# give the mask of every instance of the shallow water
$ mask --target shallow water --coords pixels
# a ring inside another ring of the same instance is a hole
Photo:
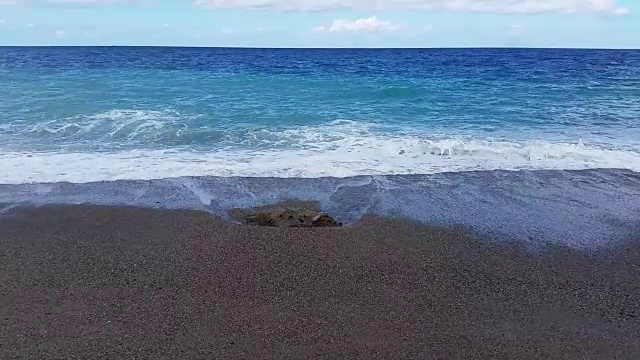
[[[585,249],[611,245],[620,241],[637,240],[640,223],[640,175],[636,172],[617,170],[585,170],[581,171],[489,171],[446,173],[427,175],[363,176],[348,178],[259,178],[191,177],[156,180],[132,180],[75,184],[71,183],[0,185],[0,204],[81,204],[126,205],[180,209],[198,209],[225,217],[229,209],[253,207],[295,199],[318,201],[322,208],[346,223],[353,223],[366,214],[412,219],[425,224],[446,226],[463,225],[498,240],[525,242],[534,248],[550,242]]]

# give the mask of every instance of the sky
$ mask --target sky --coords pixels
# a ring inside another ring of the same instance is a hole
[[[640,48],[640,0],[0,0],[0,45],[131,45],[176,46],[264,47],[567,47],[590,48]]]

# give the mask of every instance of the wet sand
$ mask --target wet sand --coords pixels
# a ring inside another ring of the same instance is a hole
[[[461,229],[435,229],[400,221],[368,219],[354,227],[318,229],[261,228],[230,224],[198,212],[86,206],[17,209],[0,217],[0,359],[39,359],[127,359],[324,358],[393,359],[640,359],[640,239],[591,254],[551,246],[536,254],[514,246],[479,241]]]

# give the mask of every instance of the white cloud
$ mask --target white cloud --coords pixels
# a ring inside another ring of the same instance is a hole
[[[620,5],[620,0],[190,0],[195,6],[214,9],[231,8],[262,10],[297,11],[310,12],[343,9],[351,9],[368,11],[375,10],[414,10],[423,9],[441,11],[476,12],[484,13],[517,14],[568,13],[602,13],[620,15],[626,15],[630,13],[630,9]],[[26,5],[49,4],[102,5],[118,3],[158,3],[162,0],[0,0],[0,5],[14,5],[19,4]]]
[[[423,9],[445,11],[476,12],[487,13],[514,14],[569,13],[606,13],[622,15],[630,13],[629,9],[619,6],[617,0],[192,0],[196,6],[216,9],[225,8],[238,8],[260,10],[305,11],[321,11],[341,9],[372,10],[412,10]]]
[[[626,15],[630,14],[630,9],[623,7],[619,8],[617,8],[614,10],[614,14],[619,15]]]
[[[57,37],[63,37],[67,35],[66,31],[62,30],[59,30],[55,31],[54,35]]]
[[[396,31],[401,27],[388,21],[380,20],[375,16],[372,17],[353,20],[339,19],[334,20],[330,26],[318,26],[313,29],[314,32],[320,32],[324,31],[335,32],[368,32],[370,33],[382,31]]]

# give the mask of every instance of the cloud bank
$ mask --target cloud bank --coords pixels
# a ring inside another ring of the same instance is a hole
[[[620,5],[618,0],[191,0],[192,4],[198,7],[213,9],[240,9],[286,11],[299,12],[312,12],[348,9],[368,11],[377,10],[422,10],[487,13],[504,14],[533,14],[556,13],[601,13],[619,15],[629,14],[630,10]],[[40,4],[59,5],[101,5],[119,3],[137,3],[158,4],[164,0],[0,0],[0,5],[36,5]]]
[[[228,9],[232,8],[262,10],[296,11],[305,12],[325,11],[341,9],[370,10],[417,10],[422,9],[442,11],[474,12],[483,13],[514,14],[572,13],[605,13],[623,15],[629,13],[629,9],[620,6],[616,0],[193,0],[195,6],[214,9]]]
[[[391,31],[396,31],[401,27],[388,21],[380,20],[375,16],[371,17],[354,20],[337,19],[329,26],[320,26],[313,29],[314,32],[322,32],[326,31],[331,32],[368,32]]]

